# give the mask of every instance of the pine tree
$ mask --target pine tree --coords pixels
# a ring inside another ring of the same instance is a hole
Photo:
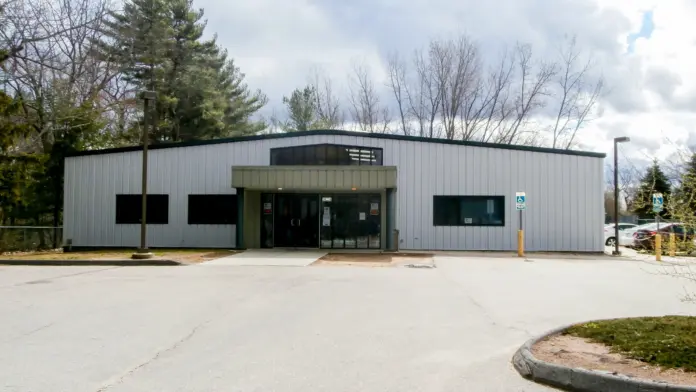
[[[252,117],[266,102],[266,98],[259,92],[251,93],[243,82],[244,77],[227,57],[227,53],[219,48],[215,38],[208,40],[202,39],[206,23],[203,19],[203,11],[192,9],[192,0],[129,0],[121,13],[113,13],[108,23],[108,39],[101,42],[102,56],[121,66],[130,83],[138,90],[150,89],[158,93],[155,108],[156,125],[151,137],[153,142],[207,139],[240,134],[256,133],[263,127],[254,123]],[[134,142],[138,140],[140,125],[134,123],[129,138]]]
[[[286,132],[299,131],[305,131],[313,128],[316,116],[316,109],[315,105],[316,99],[316,90],[311,86],[307,86],[302,89],[295,89],[292,93],[290,97],[283,97],[283,102],[287,107],[289,119],[285,128]]]
[[[671,187],[668,178],[660,167],[658,161],[654,160],[653,164],[647,169],[645,174],[641,179],[640,186],[636,195],[634,203],[634,211],[641,219],[648,219],[653,218],[657,215],[653,211],[652,200],[653,193],[662,193],[664,200],[664,204],[667,208],[671,192]],[[664,208],[659,216],[663,218],[669,218],[670,216],[668,209]]]

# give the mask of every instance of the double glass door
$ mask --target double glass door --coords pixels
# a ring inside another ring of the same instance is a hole
[[[261,242],[264,248],[280,247],[285,248],[381,249],[381,198],[379,194],[333,194],[267,193],[262,195]]]
[[[319,196],[315,194],[275,194],[275,212],[273,221],[274,247],[298,247],[317,248],[319,245]]]

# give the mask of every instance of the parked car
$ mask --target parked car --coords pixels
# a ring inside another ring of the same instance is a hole
[[[619,243],[621,246],[625,246],[630,248],[634,247],[634,234],[639,230],[645,229],[646,230],[657,230],[657,224],[653,222],[651,223],[644,224],[629,228],[620,231],[619,238]]]
[[[660,235],[662,239],[663,248],[666,248],[671,233],[675,234],[678,245],[683,244],[688,244],[692,247],[696,236],[696,231],[692,228],[687,229],[683,223],[661,223],[658,231],[656,227],[649,229],[641,229],[636,231],[634,235],[634,246],[637,248],[647,249],[651,250],[655,248],[655,236]]]
[[[614,246],[616,238],[615,237],[615,224],[609,224],[604,227],[604,231],[605,245],[608,246]],[[620,236],[622,231],[624,230],[633,228],[637,226],[636,224],[628,223],[618,223],[619,228]],[[621,244],[621,242],[618,243]]]

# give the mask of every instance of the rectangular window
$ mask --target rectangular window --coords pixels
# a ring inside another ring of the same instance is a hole
[[[138,194],[134,195],[122,195],[116,195],[116,224],[140,224],[142,215],[142,195]],[[163,194],[147,194],[147,213],[146,219],[148,224],[168,224],[169,200],[169,195]]]
[[[226,194],[222,195],[188,195],[188,224],[205,225],[232,225],[237,224],[237,195],[231,194]]]
[[[271,155],[270,159],[271,165],[334,165],[383,166],[383,151],[379,148],[346,146],[326,144],[312,145],[277,148],[271,149]]]
[[[505,226],[505,200],[504,196],[434,196],[433,201],[433,222],[434,226]]]

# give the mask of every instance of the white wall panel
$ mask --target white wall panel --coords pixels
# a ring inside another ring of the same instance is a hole
[[[187,200],[189,194],[235,194],[231,184],[231,167],[235,165],[270,165],[270,148],[322,143],[369,146],[384,148],[384,164],[397,166],[396,229],[400,230],[400,248],[405,249],[480,250],[515,250],[518,219],[513,198],[516,191],[526,191],[529,209],[524,213],[527,249],[551,251],[603,251],[603,159],[581,156],[340,135],[310,135],[293,138],[283,138],[154,150],[149,153],[149,192],[169,194],[169,225],[149,225],[148,230],[148,245],[154,247],[235,247],[235,226],[187,225]],[[139,242],[139,225],[115,225],[115,194],[140,194],[141,152],[122,152],[68,158],[66,164],[64,227],[66,239],[72,239],[74,246],[137,246]],[[433,195],[505,195],[505,227],[433,227]]]

